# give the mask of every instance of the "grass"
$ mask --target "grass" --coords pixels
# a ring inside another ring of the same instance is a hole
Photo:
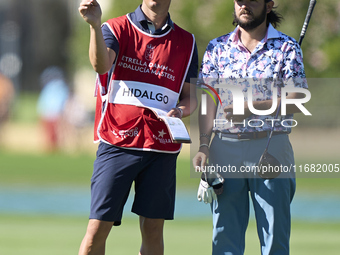
[[[93,163],[95,155],[82,154],[72,155],[64,153],[48,154],[32,154],[22,153],[0,150],[0,183],[18,185],[38,185],[42,186],[59,185],[67,185],[88,186],[89,184],[93,168]],[[318,193],[323,192],[336,194],[340,194],[339,178],[297,178],[297,187],[298,191],[314,192]],[[189,169],[191,162],[189,157],[180,156],[178,160],[177,179],[177,184],[179,189],[190,188],[196,188],[199,181],[197,178],[191,178]]]
[[[22,254],[31,255],[60,255],[77,254],[78,249],[86,229],[87,222],[87,218],[72,218],[48,217],[44,216],[40,217],[26,217],[6,216],[2,215],[0,219],[0,239],[2,243],[0,246],[0,254],[13,255],[17,255]],[[210,232],[206,229],[211,229],[208,221],[199,222],[197,221],[170,221],[166,222],[165,233],[165,243],[168,254],[190,254],[193,249],[202,254],[209,254],[210,244]],[[113,228],[107,242],[107,254],[117,254],[122,255],[137,254],[140,246],[140,241],[139,226],[137,217],[124,219],[122,226]],[[203,243],[202,238],[205,240]]]
[[[71,217],[39,215],[26,216],[22,214],[17,214],[8,215],[0,214],[0,254],[13,255],[23,254],[28,255],[60,255],[77,254],[80,243],[86,229],[87,217]],[[72,155],[64,153],[44,154],[13,152],[3,148],[0,152],[0,185],[20,186],[24,185],[48,187],[67,185],[80,187],[84,186],[89,187],[95,155],[83,154]],[[179,218],[174,221],[166,221],[165,232],[165,254],[211,254],[211,241],[212,223],[210,218],[194,219]],[[292,225],[291,248],[291,254],[298,255],[317,255],[321,254],[334,255],[339,253],[340,222],[329,223],[293,221]],[[107,255],[116,254],[123,255],[138,254],[140,243],[140,237],[137,217],[128,217],[123,219],[123,226],[114,228],[107,241]],[[297,192],[305,191],[312,195],[314,194],[327,193],[335,195],[340,194],[339,178],[297,178]],[[35,105],[36,95],[24,94],[20,97],[20,108],[25,111],[14,111],[13,120],[22,124],[36,122]],[[182,154],[178,160],[177,179],[178,189],[197,189],[199,180],[195,178],[190,178],[190,159]],[[256,255],[261,254],[254,220],[250,220],[246,238],[246,255]],[[317,162],[324,162],[316,158],[299,158],[298,164]],[[333,159],[324,163],[338,163],[338,157]]]
[[[0,183],[24,184],[27,185],[53,185],[62,184],[85,185],[89,183],[91,176],[94,157],[87,155],[74,155],[74,156],[61,153],[53,154],[40,154],[14,153],[6,151],[0,151],[0,172],[1,178]]]
[[[86,229],[87,217],[73,217],[38,215],[26,216],[22,214],[0,215],[0,254],[13,255],[58,255],[76,254]],[[60,153],[56,154],[29,154],[6,151],[0,151],[0,185],[11,185],[44,186],[49,187],[65,185],[79,186],[89,186],[94,156],[84,155],[72,155]],[[167,221],[165,228],[165,254],[211,254],[211,246],[212,223],[210,217],[205,217],[201,219],[193,218],[189,219],[183,218],[178,218],[174,221]],[[291,254],[298,255],[317,255],[321,254],[336,255],[340,248],[339,240],[340,232],[340,222],[304,222],[295,220],[292,224],[291,249]],[[122,227],[115,227],[109,237],[107,244],[107,255],[114,254],[124,255],[137,254],[140,246],[140,237],[137,217],[130,216],[123,219]],[[298,188],[297,192],[306,191],[312,195],[322,193],[340,194],[339,179],[310,179],[302,178],[297,180]],[[190,162],[189,158],[180,157],[178,161],[178,189],[197,189],[198,180],[190,177],[188,169]],[[256,255],[261,254],[254,220],[252,219],[249,225],[246,238],[246,255]]]
[[[340,246],[339,240],[340,232],[340,223],[315,223],[293,222],[292,227],[291,244],[292,254],[303,255],[321,254],[332,255],[339,254]]]
[[[82,153],[84,154],[70,155],[65,153],[49,154],[29,154],[21,152],[12,152],[0,147],[0,183],[14,184],[41,185],[55,185],[64,184],[88,186],[92,172],[92,168],[95,155]],[[36,111],[36,104],[38,97],[38,93],[30,93],[26,92],[20,94],[15,103],[11,121],[19,125],[25,130],[25,124],[37,123],[38,119]],[[332,175],[336,178],[315,178],[316,174],[307,175],[313,178],[297,178],[297,187],[298,191],[317,192],[330,192],[340,194],[340,187],[339,183],[340,173]],[[178,161],[177,178],[178,188],[196,188],[198,182],[198,178],[190,178],[190,170],[191,160],[181,154]],[[307,163],[322,163],[331,164],[339,163],[338,154],[332,154],[332,158],[325,159],[325,154],[320,154],[319,157],[312,157],[306,158],[298,157],[296,165]],[[29,147],[31,144],[20,144],[21,147]],[[314,146],[313,148],[304,148],[304,150],[315,150]],[[31,134],[22,132],[26,137]],[[327,150],[324,147],[323,151]],[[91,141],[92,137],[88,140]]]
[[[1,215],[0,220],[0,254],[13,255],[43,255],[47,254],[52,255],[66,255],[77,254],[78,249],[86,229],[87,222],[87,218],[65,217],[29,216]],[[211,223],[210,219],[195,220],[179,219],[172,221],[167,221],[165,225],[165,254],[211,254]],[[298,255],[317,255],[322,254],[333,255],[337,255],[340,248],[338,240],[340,233],[340,223],[333,224],[329,223],[317,223],[293,222],[292,226],[291,247],[291,254]],[[138,254],[141,239],[140,237],[137,217],[124,219],[122,226],[113,228],[107,242],[107,255],[116,254],[123,255]],[[251,220],[246,237],[246,255],[256,255],[260,254],[260,249],[256,231],[255,223]]]
[[[89,184],[93,168],[93,163],[95,159],[94,155],[91,156],[87,154],[73,155],[63,153],[47,154],[32,154],[13,152],[0,150],[0,184],[5,183],[32,185],[60,185],[60,184],[84,186]],[[190,168],[190,159],[181,157],[178,160],[178,169],[177,173],[178,177],[178,185],[185,187],[192,187],[197,184],[198,180],[190,177],[189,166]]]

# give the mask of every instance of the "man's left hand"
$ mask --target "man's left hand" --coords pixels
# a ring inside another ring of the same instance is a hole
[[[174,108],[173,108],[168,112],[167,116],[172,117],[176,117],[181,119],[183,116],[183,109],[182,109],[178,107]]]

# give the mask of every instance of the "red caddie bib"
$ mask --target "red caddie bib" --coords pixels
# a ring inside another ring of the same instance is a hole
[[[173,153],[180,151],[181,144],[172,143],[166,124],[157,118],[150,108],[155,108],[168,111],[172,108],[176,107],[189,67],[194,49],[195,40],[193,35],[187,32],[176,25],[164,34],[160,35],[151,35],[142,31],[133,24],[128,15],[108,20],[107,24],[119,43],[119,51],[112,74],[98,75],[96,88],[97,100],[95,122],[95,141],[102,141],[116,146],[133,149]]]

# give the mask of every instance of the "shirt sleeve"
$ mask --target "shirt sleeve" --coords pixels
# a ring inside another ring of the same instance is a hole
[[[295,87],[308,88],[303,61],[303,55],[302,51],[300,47],[296,42],[288,47],[285,56],[283,72],[283,78],[286,80],[292,80],[295,86]]]
[[[217,59],[215,59],[217,55],[215,52],[217,47],[216,43],[216,39],[215,39],[211,41],[210,41],[203,56],[199,74],[199,79],[200,79],[204,80],[204,83],[207,83],[214,87],[214,84],[218,82],[219,75],[218,70],[218,66],[215,64],[217,63]]]
[[[116,54],[118,54],[119,48],[119,44],[117,39],[113,33],[110,29],[107,24],[103,24],[102,29],[102,31],[105,43],[106,43],[107,48],[109,48],[116,52]]]

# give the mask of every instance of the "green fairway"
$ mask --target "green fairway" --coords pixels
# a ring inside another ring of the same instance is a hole
[[[39,185],[44,186],[68,184],[82,186],[89,185],[93,167],[93,163],[95,159],[95,155],[82,154],[80,155],[71,155],[63,153],[49,154],[29,154],[25,153],[11,152],[0,150],[0,183],[6,183],[32,185]],[[179,186],[188,187],[192,187],[197,185],[199,180],[195,178],[190,178],[190,162],[189,158],[179,157],[178,162],[177,178]]]
[[[61,153],[55,154],[31,154],[19,153],[0,151],[0,172],[1,178],[0,183],[6,183],[32,185],[39,185],[44,186],[65,184],[82,185],[86,185],[89,183],[91,176],[94,156],[84,155],[78,155],[74,156]]]
[[[79,246],[85,232],[87,222],[87,218],[68,217],[70,218],[61,217],[33,216],[31,217],[0,215],[0,254],[13,255],[61,255],[72,255],[77,254]],[[167,221],[165,227],[165,254],[200,254],[204,255],[211,254],[211,232],[212,228],[210,219],[195,220],[179,219],[172,221]],[[315,223],[293,222],[292,228],[291,245],[291,254],[298,255],[318,255],[322,254],[331,255],[337,255],[340,248],[339,238],[340,234],[340,223]],[[114,254],[125,255],[138,254],[140,243],[140,237],[137,217],[130,217],[125,219],[120,227],[114,227],[107,242],[107,255]],[[260,249],[255,227],[255,223],[251,220],[247,234],[246,247],[246,255],[256,255],[260,254]]]
[[[11,215],[0,215],[0,254],[11,255],[61,255],[76,254],[86,229],[87,217],[71,217],[38,215],[24,216],[15,212]],[[92,170],[94,155],[70,155],[62,153],[54,154],[37,154],[17,153],[1,150],[0,155],[0,185],[8,186],[49,187],[60,186],[89,187]],[[212,224],[210,217],[188,219],[179,217],[174,221],[167,221],[165,227],[165,254],[211,254],[211,246]],[[340,248],[340,222],[303,222],[294,220],[292,225],[291,246],[291,255],[338,255]],[[140,237],[137,217],[128,217],[123,219],[122,227],[115,227],[109,237],[107,245],[107,255],[114,254],[125,255],[138,254],[140,243]],[[308,192],[311,196],[322,193],[336,195],[340,193],[339,179],[307,179],[299,178],[297,182],[297,192]],[[189,157],[180,156],[178,162],[177,177],[178,189],[185,189],[196,190],[199,180],[190,177],[189,167],[191,163]],[[251,220],[247,234],[246,247],[246,255],[257,255],[261,253],[254,220]]]
[[[328,255],[334,255],[339,254],[340,246],[340,223],[311,223],[293,222],[292,229],[291,242],[291,246],[292,254],[301,255],[323,254]]]
[[[13,152],[0,150],[0,183],[14,185],[18,184],[46,186],[57,185],[65,185],[88,186],[90,182],[95,155],[82,154],[78,155],[72,155],[64,153],[50,154],[32,154]],[[314,192],[318,193],[323,192],[332,192],[332,194],[340,194],[339,178],[297,178],[297,192],[301,191]],[[177,184],[179,189],[184,188],[196,188],[200,179],[190,177],[190,168],[191,160],[187,157],[180,155],[178,160],[177,175]]]

